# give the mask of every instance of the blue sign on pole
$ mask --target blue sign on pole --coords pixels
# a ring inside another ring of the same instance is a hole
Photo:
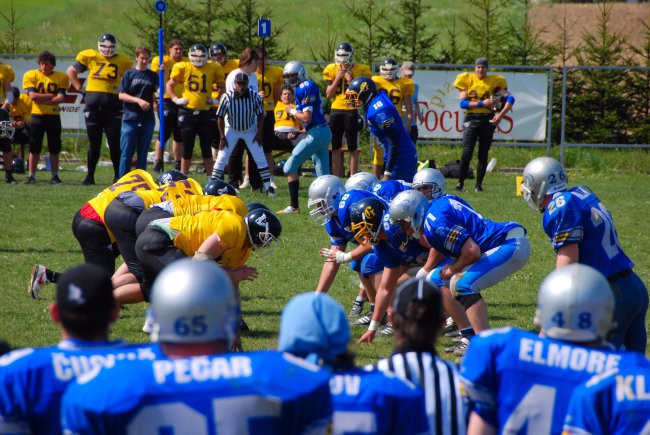
[[[261,37],[270,37],[271,35],[271,21],[272,20],[264,18],[266,19],[259,19],[258,22],[258,36]]]

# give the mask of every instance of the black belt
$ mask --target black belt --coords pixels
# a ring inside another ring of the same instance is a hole
[[[607,280],[611,283],[613,283],[628,276],[632,274],[632,269],[627,269],[620,272],[614,274],[608,277]]]

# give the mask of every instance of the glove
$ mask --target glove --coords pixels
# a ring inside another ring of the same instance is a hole
[[[352,254],[341,251],[336,251],[326,248],[322,248],[320,252],[321,256],[327,259],[334,260],[337,264],[348,263],[352,260]]]
[[[186,106],[188,103],[189,102],[187,98],[183,98],[173,97],[172,100],[176,105],[181,106]]]
[[[417,273],[416,272],[415,278],[420,279],[425,279],[428,274],[430,272],[423,268],[420,268]]]

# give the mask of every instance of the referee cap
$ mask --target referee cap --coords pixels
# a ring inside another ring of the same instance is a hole
[[[113,294],[113,288],[110,274],[98,266],[90,263],[86,263],[70,269],[63,273],[57,284],[56,303],[60,311],[73,314],[96,313],[108,312],[115,307],[115,300]]]
[[[281,317],[278,350],[291,353],[304,358],[313,363],[317,363],[321,359],[327,364],[337,356],[346,352],[350,337],[350,331],[345,310],[335,299],[325,293],[309,292],[294,297],[286,304]]]
[[[485,66],[487,69],[488,67],[488,59],[484,57],[478,57],[475,62],[475,66],[480,66],[478,65]]]
[[[410,278],[397,287],[393,302],[393,311],[402,316],[406,317],[409,304],[413,301],[421,301],[426,304],[431,313],[439,317],[442,315],[442,300],[440,290],[436,284],[424,279]]]
[[[248,75],[242,72],[236,73],[234,81],[237,83],[248,83],[249,79]]]

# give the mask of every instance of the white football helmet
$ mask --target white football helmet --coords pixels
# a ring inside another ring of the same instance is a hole
[[[289,61],[285,66],[283,70],[283,75],[285,86],[289,87],[294,88],[304,81],[306,78],[307,73],[305,68],[301,62],[295,61]]]
[[[324,175],[315,179],[311,184],[308,191],[308,206],[310,209],[310,215],[314,220],[322,225],[326,224],[334,213],[337,211],[339,203],[346,191],[344,185],[340,179],[333,175]]]
[[[555,159],[550,157],[538,157],[529,162],[524,169],[523,174],[523,180],[521,186],[522,194],[523,198],[533,210],[544,211],[541,204],[546,195],[553,194],[557,192],[568,190],[568,178],[561,163]]]
[[[381,77],[387,80],[391,80],[391,81],[396,79],[399,71],[399,67],[397,61],[391,58],[386,58],[383,62],[379,67]]]
[[[358,172],[354,174],[346,181],[345,186],[346,191],[353,190],[365,190],[369,192],[373,192],[375,185],[380,181],[374,175],[368,172]]]
[[[14,136],[15,132],[15,125],[11,118],[9,111],[4,109],[0,108],[0,139],[12,140]]]
[[[390,224],[399,224],[402,230],[408,233],[408,229],[412,229],[412,238],[419,238],[426,214],[430,204],[425,195],[416,190],[407,190],[397,194],[390,203],[389,210]]]
[[[115,36],[109,33],[106,33],[101,36],[98,41],[98,50],[102,56],[107,57],[111,57],[115,55],[117,43]]]
[[[353,58],[353,48],[351,44],[347,42],[343,42],[339,44],[335,52],[334,59],[337,64],[347,65],[351,63]]]
[[[543,335],[560,340],[572,342],[584,342],[600,340],[606,340],[609,334],[615,327],[614,313],[615,303],[614,294],[608,281],[600,272],[589,266],[578,263],[574,263],[551,272],[543,281],[538,292],[537,308],[534,320],[535,325],[540,328]]]
[[[207,63],[208,59],[209,52],[203,44],[193,44],[188,52],[188,56],[191,64],[196,67],[202,67]]]
[[[202,343],[218,340],[227,340],[230,344],[237,333],[239,318],[239,308],[236,301],[234,287],[227,273],[213,261],[198,261],[187,258],[176,261],[165,268],[158,276],[153,285],[151,295],[151,306],[154,318],[154,326],[152,334],[152,341],[175,343]]]
[[[438,199],[446,195],[446,181],[443,175],[439,170],[431,168],[423,168],[414,175],[412,184],[412,188],[422,193],[431,201]]]

